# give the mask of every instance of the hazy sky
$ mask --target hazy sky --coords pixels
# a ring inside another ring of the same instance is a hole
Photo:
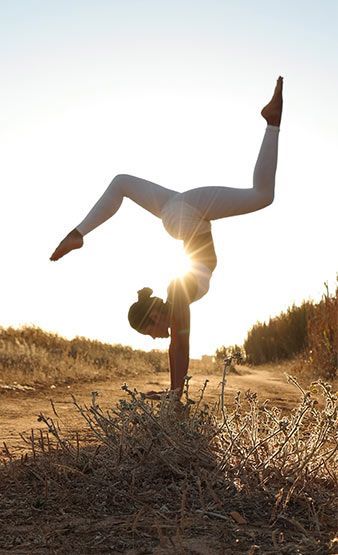
[[[130,173],[179,191],[206,185],[251,187],[253,169],[266,125],[258,112],[270,98],[278,75],[284,75],[284,111],[280,139],[275,202],[269,207],[253,214],[216,221],[212,226],[218,259],[209,294],[192,306],[191,355],[213,354],[219,346],[243,341],[250,326],[308,298],[319,300],[326,280],[333,291],[337,267],[338,37],[338,0],[309,1],[187,0],[4,1],[0,0],[0,54],[1,76],[0,103],[2,281],[0,292],[0,326],[33,324],[69,337],[80,335],[144,349],[167,347],[168,340],[151,340],[128,327],[127,312],[139,288],[151,285],[155,294],[165,296],[168,283],[177,271],[176,254],[182,254],[182,244],[166,234],[161,221],[126,199],[116,216],[85,238],[85,247],[52,264],[48,257],[66,233],[77,226],[117,173]]]

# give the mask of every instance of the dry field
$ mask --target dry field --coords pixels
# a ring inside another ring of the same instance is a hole
[[[0,553],[92,554],[96,553],[224,555],[241,554],[312,554],[323,555],[337,553],[335,508],[337,480],[335,474],[336,443],[334,437],[337,416],[336,397],[322,384],[308,392],[287,380],[283,372],[291,370],[289,364],[251,368],[238,366],[222,388],[222,372],[204,374],[203,368],[190,373],[188,396],[180,406],[169,399],[161,402],[145,402],[134,390],[161,389],[169,384],[166,373],[149,373],[127,379],[128,387],[123,390],[121,377],[103,382],[63,385],[34,390],[4,390],[0,397],[0,440],[3,447],[0,457]],[[205,380],[209,380],[201,400]],[[224,410],[220,401],[224,395]]]
[[[108,409],[120,399],[126,399],[128,395],[120,389],[125,381],[112,375],[112,379],[99,382],[77,382],[67,385],[48,386],[41,388],[26,388],[18,384],[12,384],[12,389],[0,389],[0,446],[5,442],[15,457],[26,451],[26,446],[20,437],[20,433],[30,434],[32,430],[45,429],[44,425],[38,423],[37,418],[41,412],[48,414],[52,413],[51,399],[67,429],[74,430],[82,424],[82,418],[74,408],[71,395],[74,395],[80,403],[88,403],[94,390],[99,393],[101,407]],[[278,407],[285,410],[294,408],[299,400],[299,393],[287,382],[285,374],[290,371],[291,363],[285,363],[281,365],[266,365],[252,368],[241,366],[236,366],[236,373],[230,373],[225,390],[225,401],[229,407],[234,403],[234,397],[238,390],[244,392],[249,389],[256,392],[262,402],[269,398]],[[206,379],[209,380],[204,399],[208,402],[216,402],[220,391],[220,383],[222,379],[222,371],[218,371],[216,375],[209,370],[205,374],[201,368],[191,371],[190,389],[192,398],[196,398]],[[155,389],[161,390],[168,387],[169,377],[167,373],[150,373],[125,379],[129,386],[140,391]]]

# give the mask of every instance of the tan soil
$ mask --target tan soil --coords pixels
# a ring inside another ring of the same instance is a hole
[[[37,417],[41,412],[48,416],[55,417],[50,400],[52,399],[56,410],[61,420],[62,426],[69,430],[80,429],[84,427],[84,421],[74,407],[71,396],[74,395],[80,404],[91,404],[91,391],[97,391],[99,395],[99,402],[102,407],[107,408],[115,405],[119,398],[127,398],[127,394],[120,389],[124,381],[120,378],[110,381],[87,383],[76,383],[69,386],[59,386],[45,389],[24,391],[20,390],[9,391],[3,390],[0,394],[0,455],[3,448],[4,441],[13,455],[17,456],[29,449],[19,434],[30,435],[33,429],[35,434],[41,429],[45,429],[45,425],[38,422]],[[232,405],[235,393],[239,390],[244,393],[248,389],[257,392],[260,401],[264,402],[268,398],[277,406],[282,409],[290,409],[297,405],[300,397],[299,392],[291,384],[287,383],[284,371],[288,370],[288,366],[266,365],[261,367],[250,368],[242,366],[237,367],[238,374],[231,373],[228,378],[225,394],[226,404]],[[217,401],[220,389],[221,373],[216,375],[206,374],[199,371],[190,372],[191,376],[189,397],[193,399],[199,398],[199,391],[203,386],[205,379],[209,380],[204,398],[206,402],[213,403]],[[168,388],[169,378],[166,373],[159,373],[133,377],[126,380],[131,389],[135,388],[139,391],[163,389]]]

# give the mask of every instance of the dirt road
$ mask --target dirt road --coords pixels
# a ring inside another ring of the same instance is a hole
[[[83,428],[83,419],[76,410],[70,395],[74,395],[80,404],[90,404],[92,391],[96,391],[100,394],[99,401],[102,407],[114,406],[119,398],[127,398],[127,394],[120,389],[124,382],[119,378],[118,380],[90,383],[77,383],[70,386],[59,386],[41,390],[0,390],[0,456],[4,441],[14,456],[24,453],[27,447],[19,434],[30,435],[33,429],[35,434],[40,429],[45,429],[45,425],[38,422],[37,417],[41,412],[48,416],[54,416],[50,400],[52,399],[56,410],[61,420],[61,425],[69,430],[79,429]],[[238,366],[238,374],[229,374],[225,395],[226,403],[231,404],[235,393],[239,390],[243,392],[249,389],[258,393],[258,397],[262,401],[268,398],[281,408],[290,409],[296,405],[300,397],[298,391],[286,381],[285,372],[287,368],[275,365],[252,368]],[[197,399],[206,378],[209,381],[204,398],[206,402],[215,402],[218,398],[221,375],[208,375],[199,372],[193,373],[190,382],[190,398]],[[127,381],[129,387],[142,391],[161,389],[168,387],[168,374],[162,373],[138,376]]]

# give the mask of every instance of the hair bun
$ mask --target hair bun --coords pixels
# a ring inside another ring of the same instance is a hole
[[[138,294],[138,299],[139,301],[150,297],[152,295],[153,291],[152,289],[148,287],[145,287],[143,288],[137,292]]]

